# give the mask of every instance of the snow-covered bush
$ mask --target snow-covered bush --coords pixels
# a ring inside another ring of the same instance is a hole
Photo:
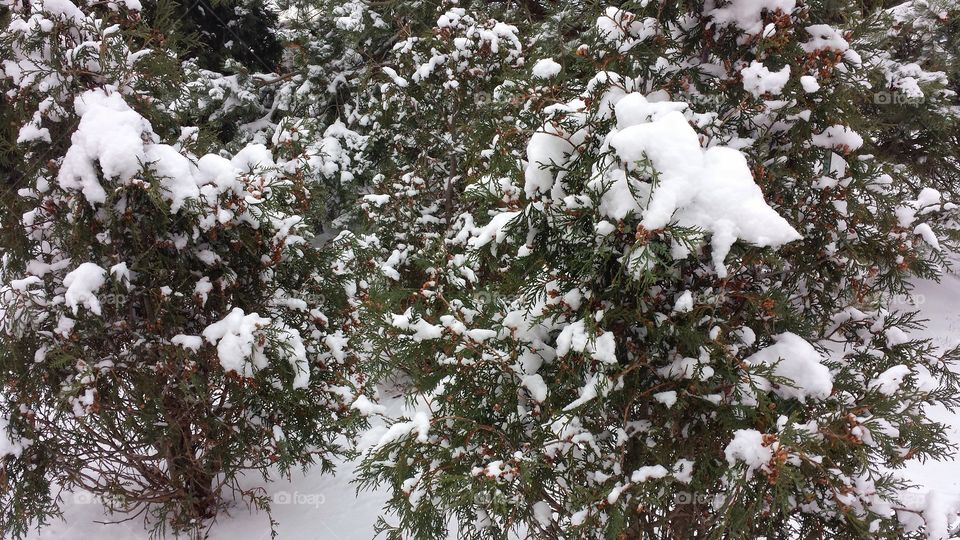
[[[224,503],[238,496],[263,509],[268,507],[264,494],[241,487],[240,476],[249,472],[269,478],[295,467],[314,465],[328,471],[361,420],[349,407],[365,388],[343,333],[354,323],[363,288],[356,274],[363,266],[361,241],[347,232],[320,247],[303,217],[308,197],[303,183],[277,164],[267,146],[252,143],[233,153],[198,153],[200,129],[183,126],[171,140],[153,127],[175,125],[178,117],[142,89],[158,86],[154,69],[173,67],[162,51],[138,50],[137,2],[10,2],[12,21],[2,34],[4,75],[21,110],[19,140],[26,164],[16,194],[3,207],[19,217],[3,236],[0,296],[0,366],[4,379],[0,447],[0,530],[18,536],[57,513],[60,489],[88,491],[101,498],[110,510],[135,516],[145,512],[155,526],[199,531]]]
[[[0,241],[0,531],[19,537],[57,513],[60,491],[92,491],[112,510],[200,536],[216,510],[239,499],[267,508],[264,492],[240,481],[245,471],[269,480],[302,464],[329,468],[353,450],[353,434],[375,416],[360,442],[359,484],[386,487],[391,495],[378,529],[391,538],[491,538],[946,538],[957,512],[934,497],[911,498],[896,470],[912,459],[945,458],[951,449],[946,429],[927,414],[932,405],[958,405],[957,351],[941,351],[917,336],[924,322],[902,303],[914,278],[937,278],[956,249],[958,43],[956,6],[944,0],[877,2],[785,0],[632,1],[606,4],[568,0],[502,2],[338,0],[213,1],[0,0],[3,108],[0,119]],[[401,414],[375,400],[375,383],[398,387],[407,399]]]
[[[909,337],[920,321],[890,303],[911,275],[934,276],[946,242],[942,226],[955,208],[936,189],[922,189],[889,152],[871,155],[873,127],[858,107],[876,72],[849,44],[854,34],[827,24],[832,10],[791,1],[734,1],[713,5],[638,2],[635,12],[570,5],[561,15],[574,39],[550,58],[533,58],[510,127],[502,127],[489,152],[505,158],[467,176],[465,196],[473,202],[452,222],[420,289],[389,306],[372,325],[387,363],[410,378],[409,414],[368,437],[363,482],[390,485],[397,520],[383,519],[381,529],[399,537],[443,538],[454,523],[460,538],[504,537],[510,531],[536,538],[819,537],[946,537],[948,507],[900,497],[906,484],[890,471],[913,457],[943,457],[950,449],[944,428],[925,415],[930,404],[954,404],[958,381],[949,369],[957,351],[940,356],[930,343]],[[867,31],[869,21],[852,20],[850,30]]]
[[[434,265],[445,236],[462,209],[462,195],[467,177],[486,168],[492,158],[492,150],[485,148],[508,119],[503,116],[512,96],[505,78],[523,62],[517,28],[477,11],[469,11],[453,2],[443,1],[435,11],[418,12],[419,18],[408,22],[411,35],[395,42],[367,92],[369,103],[363,110],[372,122],[366,157],[371,164],[370,192],[359,204],[384,248],[383,272],[402,287],[419,287],[424,277],[423,269]]]
[[[956,2],[940,0],[915,0],[901,3],[885,12],[878,22],[877,39],[871,39],[868,44],[874,49],[867,59],[882,68],[873,92],[869,92],[864,114],[885,119],[875,124],[874,140],[879,154],[890,155],[907,167],[917,185],[935,188],[954,196],[960,174],[960,161],[953,150],[960,142],[960,42],[960,6]]]

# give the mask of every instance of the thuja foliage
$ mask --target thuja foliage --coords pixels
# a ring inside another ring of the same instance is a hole
[[[879,18],[883,37],[874,43],[882,75],[868,101],[865,114],[884,117],[883,121],[876,123],[877,134],[874,139],[881,152],[895,156],[897,161],[909,167],[918,179],[924,179],[926,185],[952,194],[956,188],[952,180],[958,176],[958,162],[947,148],[959,144],[956,109],[960,104],[957,93],[960,89],[960,8],[953,2],[934,1],[904,2]]]
[[[277,14],[275,6],[269,3],[246,0],[144,0],[141,13],[152,28],[165,28],[176,32],[170,36],[183,42],[185,47],[177,48],[176,53],[182,58],[195,60],[201,68],[217,71],[224,69],[226,61],[234,61],[233,67],[243,66],[261,72],[273,72],[281,57],[282,47],[277,31]]]
[[[935,519],[937,504],[901,495],[907,484],[892,472],[910,458],[944,458],[952,451],[944,427],[925,415],[930,405],[956,405],[957,378],[949,369],[957,354],[908,335],[922,326],[916,314],[896,310],[889,299],[906,291],[909,276],[933,276],[944,263],[945,233],[954,208],[925,176],[881,138],[889,115],[862,114],[891,66],[889,56],[872,54],[889,14],[840,3],[763,2],[764,7],[643,2],[608,8],[563,3],[547,18],[520,19],[519,42],[536,44],[525,71],[491,80],[487,93],[512,86],[513,108],[491,139],[481,165],[466,173],[465,205],[426,258],[422,283],[369,312],[375,364],[409,377],[409,412],[378,434],[361,469],[366,485],[388,485],[397,520],[383,519],[379,528],[390,537],[444,538],[453,524],[460,538],[500,538],[512,534],[552,538],[863,537],[945,536],[946,522]],[[411,71],[387,72],[399,93],[412,75],[462,66],[437,47]],[[952,99],[941,76],[917,69],[912,82],[931,99],[916,106],[936,108]],[[445,22],[468,14],[451,4],[423,39],[445,39]],[[411,190],[382,201],[408,209],[422,203]],[[465,53],[483,58],[494,36]],[[916,134],[933,137],[942,124]],[[566,28],[560,39],[546,29]]]
[[[122,519],[144,515],[151,527],[201,535],[221,506],[241,500],[268,511],[268,499],[261,490],[244,488],[238,482],[245,473],[267,478],[312,465],[328,471],[362,420],[348,407],[365,389],[355,359],[344,347],[343,331],[354,319],[362,245],[348,232],[320,246],[303,217],[310,199],[302,178],[278,166],[264,144],[249,144],[234,152],[208,153],[211,144],[198,128],[186,127],[163,100],[185,76],[165,51],[138,47],[158,44],[129,5],[94,3],[84,8],[13,4],[12,22],[3,35],[3,66],[20,129],[16,141],[24,159],[14,201],[5,196],[0,323],[0,367],[4,375],[0,530],[18,537],[57,513],[62,490],[91,492]]]
[[[947,538],[952,510],[934,496],[918,498],[897,470],[913,459],[946,459],[954,450],[945,427],[927,415],[932,406],[957,406],[956,350],[943,351],[919,336],[925,322],[901,300],[915,278],[938,278],[955,247],[958,129],[956,7],[946,1],[742,0],[671,2],[282,0],[277,2],[160,0],[7,2],[1,2],[4,107],[0,114],[0,169],[4,187],[0,237],[0,362],[5,384],[0,403],[0,528],[18,537],[57,514],[60,493],[90,490],[121,518],[144,514],[155,529],[201,535],[219,509],[242,500],[269,511],[265,491],[240,488],[239,477],[250,471],[268,480],[311,463],[324,471],[357,449],[359,487],[384,489],[390,496],[376,530],[389,538]],[[375,403],[374,384],[399,389],[405,403]]]

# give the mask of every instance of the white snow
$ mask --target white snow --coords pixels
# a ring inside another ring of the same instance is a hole
[[[920,223],[914,229],[914,234],[918,235],[937,252],[941,250],[938,238],[928,223]]]
[[[771,71],[761,63],[753,60],[750,65],[742,69],[740,73],[743,79],[743,85],[746,90],[751,93],[754,97],[758,98],[766,94],[773,96],[779,95],[789,80],[791,71],[790,65],[786,65],[778,71]]]
[[[611,6],[606,9],[605,14],[597,19],[596,26],[601,36],[610,44],[617,47],[617,52],[624,53],[656,34],[658,25],[656,19],[648,18],[637,20],[637,16],[633,13]]]
[[[532,74],[535,78],[544,79],[549,79],[559,74],[561,70],[561,65],[554,60],[549,58],[539,60],[535,63],[532,69]]]
[[[643,466],[633,472],[631,476],[631,481],[637,483],[645,482],[651,479],[657,479],[665,477],[669,474],[669,471],[664,467],[660,465],[655,465],[651,466]]]
[[[387,409],[383,406],[372,401],[366,395],[359,395],[351,405],[351,409],[357,410],[361,414],[364,416],[370,416],[378,414],[384,414]]]
[[[905,365],[898,365],[890,368],[880,374],[867,385],[868,388],[875,390],[885,395],[892,395],[899,389],[905,377],[911,373],[910,368]]]
[[[800,78],[800,82],[802,87],[806,93],[813,93],[817,92],[820,88],[820,84],[814,76],[806,75]]]
[[[772,388],[773,392],[784,398],[795,398],[803,403],[807,398],[818,399],[825,399],[831,394],[833,386],[833,378],[828,368],[822,364],[823,357],[810,343],[793,333],[787,332],[774,337],[775,343],[746,358],[745,362],[750,365],[770,365],[777,364],[773,371],[774,375],[792,381],[792,386],[782,385]],[[770,382],[761,380],[758,386],[769,390]]]
[[[156,137],[149,122],[128,106],[120,93],[98,89],[85,92],[75,100],[74,107],[81,120],[71,139],[72,144],[64,157],[57,176],[59,185],[66,190],[79,190],[92,206],[105,203],[109,186],[105,187],[99,181],[98,169],[107,181],[125,185],[141,173],[148,165],[159,180],[165,197],[170,203],[170,212],[177,213],[188,199],[196,199],[204,196],[209,200],[215,200],[218,195],[228,190],[241,195],[244,188],[237,179],[238,172],[258,171],[276,166],[269,151],[263,144],[248,144],[230,160],[212,154],[200,158],[196,165],[172,146],[155,143]],[[232,212],[224,211],[218,216],[222,222],[233,217]]]
[[[100,89],[86,92],[77,98],[74,105],[76,112],[81,118],[77,129],[71,137],[72,144],[63,159],[58,175],[58,182],[62,188],[80,190],[92,206],[106,201],[106,192],[99,181],[96,167],[97,163],[107,180],[116,179],[124,184],[139,173],[146,160],[142,133],[153,133],[149,122],[129,107],[119,93],[108,94]]]
[[[374,446],[379,447],[404,438],[413,434],[417,434],[417,440],[421,442],[426,442],[428,438],[431,417],[427,411],[416,411],[410,420],[406,421],[397,422],[391,425],[380,437]]]
[[[18,145],[34,141],[41,141],[49,143],[51,142],[50,134],[48,128],[40,128],[36,125],[32,123],[28,123],[20,128],[16,142]]]
[[[693,300],[692,291],[686,290],[680,295],[676,299],[673,307],[673,311],[683,313],[691,311],[693,308]]]
[[[291,385],[293,389],[305,388],[308,386],[311,374],[304,343],[298,330],[290,327],[282,323],[278,323],[274,326],[278,329],[278,337],[283,345],[283,351],[294,373],[294,378]]]
[[[504,212],[496,214],[487,225],[480,229],[476,236],[470,239],[469,243],[470,247],[477,249],[486,245],[493,241],[499,243],[503,241],[507,233],[506,226],[521,213],[517,211],[515,212]]]
[[[569,412],[591,401],[599,396],[609,390],[609,385],[604,386],[606,383],[606,379],[597,374],[592,374],[580,390],[580,396],[575,400],[571,402],[563,408],[563,412]]]
[[[537,374],[525,375],[521,381],[521,385],[529,391],[531,396],[535,401],[544,402],[548,395],[548,389],[542,377]]]
[[[572,351],[591,354],[593,358],[607,364],[616,363],[614,334],[610,332],[606,332],[597,336],[592,341],[586,329],[585,321],[581,320],[565,326],[557,338],[556,356],[564,356]]]
[[[811,140],[815,146],[832,149],[851,151],[859,149],[863,144],[863,138],[851,128],[841,125],[834,125],[827,128],[822,132],[813,136]]]
[[[778,10],[788,14],[797,6],[795,0],[731,0],[725,3],[722,7],[714,9],[706,13],[719,26],[725,26],[734,25],[747,34],[757,34],[764,30],[762,16],[764,9],[772,13]]]
[[[672,475],[677,481],[689,484],[692,480],[694,465],[694,461],[686,459],[679,459],[674,465],[672,471]]]
[[[806,31],[810,34],[811,39],[801,45],[802,49],[808,53],[812,53],[818,50],[835,50],[843,52],[849,50],[849,44],[838,30],[826,24],[817,24],[806,27]]]
[[[203,276],[195,285],[193,295],[199,298],[201,302],[201,305],[205,305],[207,301],[209,294],[213,289],[213,284],[207,276]]]
[[[734,466],[738,462],[742,462],[747,465],[748,474],[752,475],[757,469],[764,469],[773,457],[776,443],[765,445],[763,439],[763,434],[753,429],[739,429],[734,434],[734,438],[729,442],[724,451],[726,460],[730,466]]]
[[[252,377],[256,370],[266,368],[267,362],[262,345],[258,344],[260,332],[270,324],[270,319],[262,318],[255,313],[247,315],[241,308],[234,308],[226,317],[203,330],[202,335],[209,343],[217,345],[219,361],[224,370],[230,372],[235,372],[243,377]]]
[[[131,287],[131,280],[134,278],[125,261],[112,266],[109,270],[109,274],[114,277],[129,288]]]
[[[72,21],[78,24],[86,18],[82,11],[70,0],[42,0],[42,10],[56,17],[63,17]]]
[[[318,537],[345,540],[366,540],[372,537],[374,523],[382,514],[381,508],[388,495],[385,491],[367,491],[357,494],[351,483],[356,463],[342,463],[337,466],[336,477],[315,470],[304,475],[295,471],[292,479],[266,483],[257,478],[246,479],[245,486],[263,486],[273,503],[273,517],[278,522],[279,537],[294,540],[312,540]],[[903,519],[916,518],[916,526],[922,526],[927,519],[934,538],[948,539],[946,517],[960,500],[960,478],[957,461],[910,460],[906,473],[908,479],[920,484],[920,490],[909,493],[907,508],[922,513],[900,512]],[[139,521],[111,525],[99,524],[105,519],[103,506],[84,493],[74,494],[66,493],[63,521],[55,520],[41,532],[30,531],[29,540],[76,537],[94,538],[108,535],[114,540],[146,540],[148,535]],[[949,274],[942,283],[921,280],[915,294],[925,296],[924,315],[932,320],[925,334],[942,348],[954,345],[960,332],[960,313],[955,308],[960,301],[960,279]],[[210,530],[210,540],[233,540],[237,538],[270,538],[269,529],[265,515],[250,512],[245,505],[238,503]],[[728,463],[744,462],[755,470],[764,466],[772,456],[773,449],[762,446],[762,434],[753,430],[737,431],[724,451]],[[948,437],[960,441],[960,416],[937,406],[931,413],[934,419],[948,425]],[[538,520],[545,524],[553,523],[553,511],[545,501],[534,503],[533,509]],[[677,462],[671,475],[679,481],[688,481],[692,467]],[[752,333],[744,326],[743,332],[750,335],[744,341],[751,341]],[[589,511],[583,511],[584,520]]]
[[[554,180],[554,175],[547,167],[553,164],[563,164],[569,154],[573,152],[574,146],[559,130],[556,126],[548,124],[532,135],[527,146],[527,155],[528,165],[525,170],[525,178],[524,191],[528,197],[547,192],[552,187]]]
[[[417,342],[426,340],[439,338],[443,333],[443,327],[431,324],[421,318],[417,317],[415,322],[411,322],[412,315],[410,310],[401,315],[394,314],[391,319],[391,325],[399,329],[406,330],[414,330],[413,334],[408,337]]]
[[[289,479],[275,475],[276,480],[266,483],[257,475],[248,475],[240,480],[244,489],[263,489],[271,504],[272,517],[276,522],[278,537],[287,540],[369,540],[374,537],[374,526],[379,517],[391,518],[382,511],[387,498],[385,491],[366,491],[356,494],[356,485],[351,483],[355,478],[357,462],[338,462],[333,474],[325,474],[316,469],[305,474],[298,469],[293,470]],[[54,519],[41,531],[30,531],[27,538],[31,540],[45,540],[78,538],[108,538],[112,540],[147,540],[151,538],[140,519],[114,524],[104,524],[112,517],[105,514],[105,506],[87,492],[65,493],[63,521]],[[209,532],[208,540],[269,540],[271,536],[268,517],[250,508],[243,500],[228,501],[229,506]]]
[[[532,508],[535,519],[542,525],[545,527],[549,527],[553,520],[553,513],[549,503],[543,501],[539,501],[534,504]]]
[[[71,308],[74,315],[76,315],[80,306],[85,307],[97,316],[102,315],[101,305],[95,293],[105,284],[107,271],[94,263],[87,262],[82,264],[77,268],[66,275],[62,284],[67,288],[64,297],[66,305]]]
[[[942,194],[937,190],[930,188],[923,188],[914,200],[906,201],[895,210],[899,225],[904,228],[911,227],[916,221],[918,216],[922,216],[935,211],[942,210],[953,209],[957,206],[952,203],[944,203]]]
[[[653,394],[654,399],[664,405],[668,408],[672,407],[677,401],[677,391],[666,391],[662,392]]]
[[[19,457],[24,449],[23,441],[14,440],[10,438],[9,429],[9,420],[0,415],[0,459],[10,455],[17,457]]]
[[[800,238],[800,234],[765,202],[762,191],[754,182],[745,157],[737,150],[719,146],[702,149],[696,133],[681,112],[672,109],[661,116],[637,111],[640,107],[649,111],[651,105],[641,96],[635,94],[630,107],[618,107],[616,111],[619,125],[626,126],[608,136],[609,143],[622,160],[634,168],[643,168],[643,160],[649,160],[660,180],[642,213],[641,225],[648,230],[657,230],[674,221],[681,226],[694,227],[712,233],[713,259],[716,272],[721,278],[727,275],[725,259],[733,244],[739,239],[761,247],[777,247]],[[639,207],[639,203],[619,192],[616,197],[631,201]],[[637,118],[653,118],[651,122],[635,123]]]
[[[196,353],[202,346],[203,341],[201,336],[186,335],[184,334],[179,334],[171,338],[171,343]]]
[[[349,340],[340,329],[324,338],[324,343],[334,358],[339,362],[343,362],[346,357],[346,350]]]

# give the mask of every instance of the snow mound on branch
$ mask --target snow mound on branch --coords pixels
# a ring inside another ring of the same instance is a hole
[[[763,434],[756,430],[750,429],[743,429],[735,431],[733,438],[724,450],[726,460],[730,466],[734,466],[737,462],[744,462],[747,466],[748,474],[752,475],[757,469],[766,469],[774,454],[776,442],[770,443],[765,443]]]
[[[800,76],[800,81],[801,85],[806,93],[812,93],[816,92],[820,89],[820,85],[816,78],[810,75]]]
[[[864,142],[862,137],[849,127],[841,125],[834,125],[825,129],[822,133],[814,135],[811,140],[815,146],[825,148],[832,148],[847,151],[853,151],[862,147]]]
[[[670,473],[667,469],[661,465],[654,465],[652,466],[643,466],[633,472],[631,476],[631,482],[640,483],[653,479],[665,478]]]
[[[793,227],[765,202],[762,191],[755,183],[745,157],[738,150],[718,146],[705,149],[683,113],[689,107],[685,103],[649,100],[640,93],[620,94],[612,89],[602,100],[601,116],[607,103],[613,106],[618,126],[606,136],[598,152],[605,157],[595,164],[588,187],[602,194],[598,210],[604,216],[618,222],[632,213],[642,217],[640,225],[649,230],[661,229],[672,223],[712,234],[713,262],[718,276],[726,277],[725,259],[735,241],[742,240],[761,247],[778,247],[802,237]],[[532,135],[527,147],[524,191],[529,198],[548,196],[554,199],[564,199],[565,168],[577,157],[588,136],[586,104],[580,99],[549,107],[546,114],[564,114],[565,123],[550,121]],[[507,216],[491,221],[491,230],[485,230],[483,241],[504,235],[501,226]],[[607,152],[610,147],[615,151],[619,161]]]
[[[525,181],[524,190],[527,197],[532,197],[540,193],[547,193],[555,182],[554,173],[546,168],[554,164],[562,165],[575,150],[575,144],[582,140],[583,135],[567,137],[558,126],[549,123],[533,134],[527,146],[528,165],[525,169]]]
[[[778,10],[788,14],[797,6],[795,0],[731,0],[722,7],[711,10],[707,14],[719,27],[734,25],[745,33],[750,35],[760,33],[763,29],[763,11],[773,12]]]
[[[718,276],[727,276],[724,260],[733,244],[739,239],[761,247],[778,247],[802,237],[794,228],[764,201],[763,193],[754,182],[745,157],[737,150],[720,146],[703,149],[697,134],[678,109],[683,105],[670,102],[650,103],[642,95],[633,93],[618,102],[616,108],[619,130],[614,130],[608,137],[608,143],[630,170],[646,170],[651,164],[657,180],[644,210],[631,194],[637,191],[626,188],[626,178],[610,162],[603,176],[613,180],[611,190],[617,202],[610,204],[612,218],[622,219],[625,208],[642,214],[641,226],[649,230],[661,229],[673,221],[681,226],[698,228],[712,234],[713,260]]]
[[[63,17],[69,20],[75,24],[82,22],[86,17],[82,11],[72,2],[68,0],[43,0],[42,5],[42,10],[56,17]]]
[[[900,387],[904,380],[911,372],[909,367],[901,364],[890,368],[886,370],[875,378],[867,385],[868,389],[875,390],[885,395],[893,395]]]
[[[557,339],[556,355],[562,357],[572,351],[591,354],[592,358],[606,364],[615,364],[617,360],[615,354],[615,340],[612,332],[607,332],[597,336],[592,342],[586,328],[585,322],[581,320],[564,327]]]
[[[427,442],[429,434],[431,418],[430,414],[426,411],[416,411],[410,420],[405,422],[397,422],[393,424],[386,430],[380,430],[374,429],[369,431],[367,436],[379,435],[379,439],[372,445],[372,448],[378,448],[403,439],[411,435],[416,434],[417,441],[422,443]]]
[[[300,333],[296,329],[280,323],[278,333],[285,348],[284,352],[288,355],[288,360],[291,365],[294,374],[294,378],[292,384],[292,389],[307,388],[310,378],[310,370],[305,347]]]
[[[777,364],[773,370],[773,375],[792,381],[792,386],[781,385],[772,389],[774,393],[783,398],[795,398],[804,403],[807,398],[824,399],[831,395],[833,378],[828,368],[821,363],[823,358],[810,343],[793,333],[785,332],[774,337],[775,343],[757,352],[745,359],[746,363],[753,366]],[[759,386],[769,390],[772,385],[768,381],[761,379]]]
[[[840,32],[831,26],[824,24],[809,25],[805,28],[812,38],[806,42],[801,44],[801,48],[808,53],[812,53],[818,50],[837,50],[845,53],[849,48],[849,44]]]
[[[479,229],[476,236],[470,239],[469,244],[472,248],[477,249],[486,245],[494,240],[499,244],[506,236],[507,232],[506,228],[507,224],[522,214],[518,211],[516,212],[503,212],[495,215],[487,225]]]
[[[615,7],[608,7],[603,15],[597,19],[596,26],[601,36],[610,44],[617,46],[618,52],[625,53],[640,43],[656,34],[658,23],[655,18],[645,18],[638,21],[635,14]]]
[[[560,73],[561,69],[561,65],[552,59],[540,59],[532,68],[532,73],[533,77],[543,79],[548,79],[553,77]]]
[[[226,372],[234,372],[245,378],[253,377],[257,370],[265,368],[268,362],[265,352],[265,329],[271,325],[271,319],[262,317],[255,313],[247,314],[240,308],[234,308],[225,318],[207,327],[202,333],[204,339],[211,344],[216,344],[220,363]],[[306,350],[302,337],[298,330],[279,322],[273,326],[282,345],[282,351],[290,364],[294,374],[292,385],[294,389],[306,388],[310,380],[310,368]],[[181,339],[181,343],[187,345],[194,344]]]
[[[529,391],[532,398],[538,402],[544,402],[547,398],[549,392],[545,382],[541,376],[536,374],[524,376],[520,384]]]
[[[821,50],[832,51],[837,51],[843,54],[843,59],[853,65],[861,65],[863,61],[859,53],[850,48],[850,44],[838,30],[828,25],[822,24],[818,24],[805,27],[806,31],[811,35],[811,39],[801,45],[801,47],[806,53],[811,54]]]
[[[82,264],[76,269],[68,273],[63,280],[63,284],[67,289],[64,295],[66,305],[72,309],[73,313],[77,314],[79,306],[83,306],[98,316],[102,314],[100,301],[95,294],[105,283],[107,271],[94,263],[87,262]]]
[[[786,65],[779,71],[771,71],[761,63],[753,60],[750,65],[741,70],[741,74],[744,88],[756,98],[768,93],[774,96],[779,95],[789,80],[791,71],[790,65]]]
[[[687,312],[692,311],[694,303],[693,300],[692,292],[686,289],[676,300],[673,309],[674,312],[686,313]]]
[[[429,323],[418,316],[413,315],[409,308],[403,315],[393,314],[390,320],[391,325],[399,329],[414,332],[409,338],[416,342],[439,338],[443,332],[443,328]]]
[[[74,104],[75,110],[81,118],[77,129],[72,136],[72,145],[65,155],[58,174],[58,182],[63,189],[79,189],[91,205],[106,202],[106,193],[99,180],[95,164],[98,163],[106,180],[117,179],[124,184],[141,171],[142,165],[146,160],[142,135],[153,131],[150,123],[129,107],[119,93],[108,94],[100,89],[86,92],[76,99]]]
[[[202,332],[203,337],[211,344],[216,344],[220,363],[226,372],[235,372],[241,376],[247,378],[253,377],[256,370],[265,368],[268,364],[260,337],[260,331],[270,325],[270,319],[260,317],[255,313],[247,315],[241,308],[234,308],[225,318],[218,322],[210,325]]]
[[[171,338],[171,343],[193,352],[198,352],[202,345],[202,338],[199,336],[187,335],[183,334],[179,334]]]
[[[385,414],[387,411],[385,407],[374,402],[364,395],[359,395],[351,405],[350,408],[357,411],[364,416],[370,416],[378,414]]]
[[[24,445],[22,441],[14,440],[9,436],[9,419],[0,416],[0,459],[11,455],[15,457],[19,457],[24,449]]]
[[[58,176],[59,185],[66,190],[79,190],[92,206],[105,203],[107,191],[100,181],[97,164],[105,180],[126,184],[148,167],[159,180],[163,194],[170,204],[171,213],[177,214],[188,200],[202,200],[215,207],[218,195],[230,191],[238,195],[244,195],[244,185],[237,177],[242,173],[276,167],[270,152],[263,144],[250,144],[243,148],[230,160],[211,154],[201,157],[196,164],[172,146],[154,143],[157,137],[152,130],[150,123],[128,105],[120,93],[98,89],[86,92],[75,100],[75,111],[80,117],[78,128],[72,136],[72,145],[63,159]]]
[[[907,532],[913,532],[923,527],[926,538],[930,540],[945,540],[956,537],[951,534],[950,516],[956,515],[960,508],[960,502],[953,500],[935,491],[931,491],[921,498],[915,497],[906,497],[901,501],[902,507],[896,509],[898,519],[903,523]]]
[[[611,389],[607,378],[597,374],[592,374],[581,389],[579,398],[571,402],[562,409],[565,413],[571,411],[589,402],[598,397],[605,396]]]

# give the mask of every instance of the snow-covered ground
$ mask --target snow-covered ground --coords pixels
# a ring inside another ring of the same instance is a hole
[[[342,464],[334,475],[295,475],[291,482],[281,480],[266,485],[272,501],[273,518],[277,523],[278,538],[286,540],[370,540],[373,536],[373,530],[386,496],[381,493],[366,492],[356,496],[350,464]],[[31,535],[30,539],[58,540],[92,538],[108,538],[112,540],[145,540],[149,537],[141,519],[119,524],[102,524],[111,517],[103,516],[103,506],[86,494],[66,495],[64,501],[64,521],[55,523]],[[246,506],[239,506],[220,516],[210,532],[209,540],[266,540],[272,538],[267,515],[248,510]]]
[[[278,522],[279,538],[286,540],[370,540],[386,496],[382,493],[372,492],[356,493],[350,463],[339,467],[335,476],[318,474],[296,475],[291,482],[279,481],[266,486],[273,501],[273,519]],[[141,521],[104,525],[103,507],[85,494],[65,496],[64,522],[57,522],[32,535],[30,539],[108,538],[112,540],[144,540],[148,538]],[[940,347],[951,347],[960,342],[960,277],[948,275],[939,283],[928,281],[918,282],[913,297],[929,320],[927,333]],[[960,500],[960,461],[913,463],[907,469],[905,475],[923,488],[917,491],[917,496],[925,496],[928,490],[935,490],[947,500]],[[210,534],[210,540],[257,540],[270,538],[269,522],[265,515],[249,512],[246,507],[238,507],[218,519]],[[960,443],[960,416],[939,408],[931,414],[934,418],[952,425],[952,439]]]
[[[941,282],[923,281],[917,283],[913,294],[928,322],[927,335],[941,348],[953,347],[960,343],[960,277],[948,273]],[[941,495],[954,500],[960,500],[960,460],[939,462],[913,463],[907,468],[906,476],[925,488],[938,491]],[[951,440],[960,443],[960,414],[951,413],[942,408],[931,411],[931,418],[951,425]]]

